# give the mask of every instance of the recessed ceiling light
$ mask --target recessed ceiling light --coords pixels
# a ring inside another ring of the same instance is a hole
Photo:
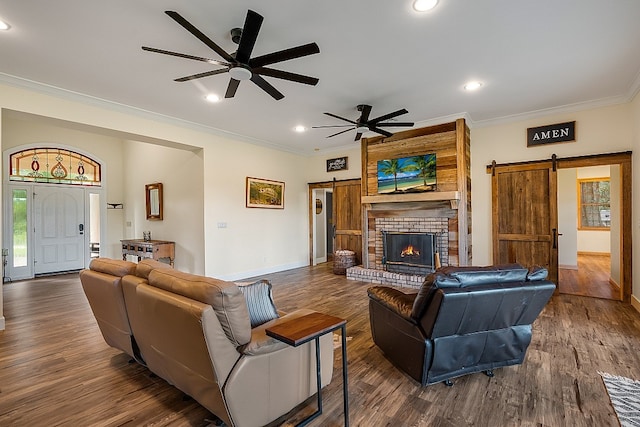
[[[294,131],[300,133],[304,132],[308,129],[304,126],[300,125],[294,127]]]
[[[218,102],[220,101],[220,97],[218,95],[214,94],[209,94],[205,96],[205,99],[209,102],[213,103]]]
[[[0,30],[9,30],[11,27],[8,23],[0,19]]]
[[[482,85],[482,83],[478,81],[470,81],[464,85],[464,89],[469,91],[473,91],[479,89]]]
[[[432,9],[437,5],[438,1],[439,0],[415,0],[413,4],[414,11],[415,10],[419,12],[423,12],[428,11]]]

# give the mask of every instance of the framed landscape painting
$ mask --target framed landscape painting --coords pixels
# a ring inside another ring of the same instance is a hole
[[[379,194],[395,194],[431,191],[436,190],[436,155],[434,153],[424,155],[377,161],[377,189]]]
[[[285,183],[283,182],[269,180],[250,177],[246,177],[246,207],[251,208],[259,208],[282,209],[284,208],[284,199]]]

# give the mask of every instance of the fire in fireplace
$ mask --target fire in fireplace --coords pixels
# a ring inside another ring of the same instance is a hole
[[[383,263],[386,270],[397,272],[415,274],[426,274],[435,270],[436,238],[436,233],[410,232],[387,232],[383,231]]]

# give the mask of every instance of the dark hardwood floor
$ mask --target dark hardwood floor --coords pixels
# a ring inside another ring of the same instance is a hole
[[[578,295],[617,300],[621,300],[620,288],[613,285],[609,282],[610,274],[610,256],[602,254],[578,254],[577,260],[578,270],[559,268],[559,292],[563,294]]]
[[[369,328],[366,290],[371,284],[347,280],[332,273],[331,263],[268,275],[278,308],[288,312],[299,307],[307,307],[347,319],[350,411],[351,426],[617,426],[618,422],[598,371],[640,380],[640,314],[628,304],[609,300],[566,295],[554,296],[534,325],[533,339],[523,365],[496,369],[493,379],[479,373],[455,379],[453,388],[438,383],[424,388],[393,367],[373,344]],[[0,331],[0,426],[207,426],[208,412],[193,400],[185,399],[182,393],[138,364],[128,363],[129,357],[105,344],[84,296],[77,274],[71,274],[3,285],[6,331]],[[324,391],[324,413],[311,426],[343,426],[341,353],[336,349],[333,380]],[[312,398],[308,403],[273,424],[291,426],[314,409],[315,402]]]

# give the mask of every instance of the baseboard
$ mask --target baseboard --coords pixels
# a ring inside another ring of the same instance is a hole
[[[577,270],[578,270],[578,266],[576,265],[568,265],[560,264],[562,265],[558,265],[559,270],[560,269]]]
[[[640,301],[636,296],[632,295],[631,296],[631,304],[640,314]]]
[[[582,251],[578,251],[577,254],[580,255],[600,256],[610,256],[610,252],[592,252]]]
[[[609,284],[619,290],[620,290],[620,285],[610,277],[609,280]]]

